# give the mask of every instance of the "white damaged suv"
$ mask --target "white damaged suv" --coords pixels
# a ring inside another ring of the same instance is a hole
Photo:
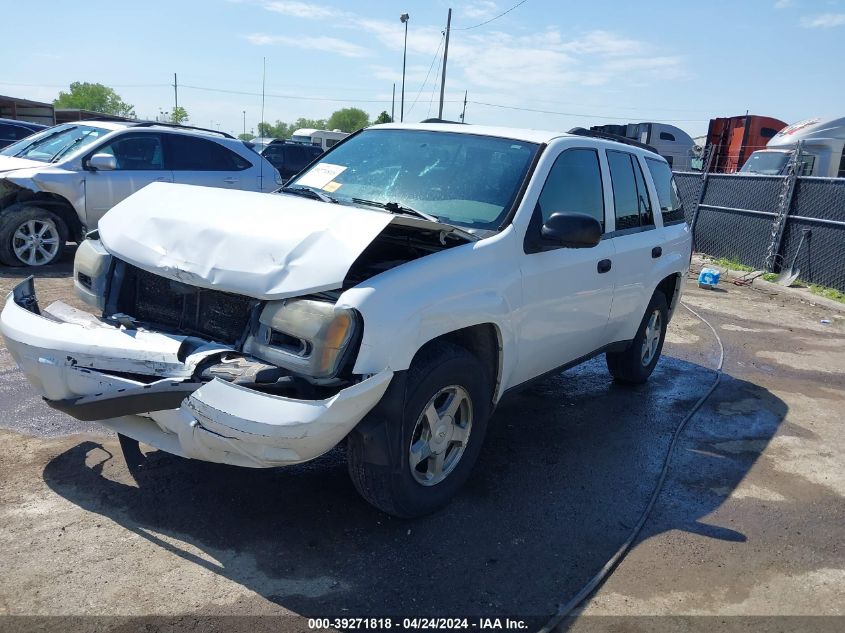
[[[78,248],[74,273],[75,290],[93,310],[85,312],[59,302],[40,308],[31,277],[13,289],[0,318],[7,346],[29,380],[51,406],[83,420],[98,420],[118,433],[130,468],[143,462],[137,441],[183,457],[251,467],[273,467],[308,461],[347,439],[349,471],[358,491],[372,504],[392,514],[409,518],[435,510],[456,494],[478,459],[491,413],[504,394],[530,381],[604,352],[611,375],[622,382],[645,382],[659,359],[668,321],[681,293],[690,258],[690,233],[668,164],[648,147],[584,135],[446,124],[388,125],[369,128],[344,140],[274,196],[156,182],[121,202],[100,220],[99,230]]]

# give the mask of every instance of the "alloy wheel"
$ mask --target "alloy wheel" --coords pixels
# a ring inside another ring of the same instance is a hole
[[[60,244],[59,232],[54,222],[49,219],[32,219],[21,224],[14,233],[12,239],[12,247],[16,257],[21,263],[31,266],[41,266],[54,260],[57,255]]]
[[[652,313],[646,325],[641,352],[641,361],[644,366],[648,366],[653,359],[657,351],[661,336],[662,328],[661,315],[660,310],[655,309]]]
[[[465,389],[457,385],[452,385],[443,388],[436,393],[425,406],[416,423],[411,438],[409,453],[409,464],[412,475],[417,482],[425,486],[432,486],[441,482],[455,469],[463,455],[467,446],[472,427],[473,411],[471,398]]]

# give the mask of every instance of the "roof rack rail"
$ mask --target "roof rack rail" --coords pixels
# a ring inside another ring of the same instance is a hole
[[[133,127],[158,127],[158,126],[170,128],[200,131],[219,135],[233,140],[235,137],[223,131],[200,127],[162,122],[150,121],[141,121],[133,125]]]
[[[576,135],[603,139],[617,142],[637,147],[659,155],[657,151],[654,147],[644,143],[619,135],[587,129],[580,127],[571,128],[568,133]]]
[[[433,123],[454,124],[460,124],[464,125],[463,121],[454,121],[442,119],[434,117],[435,118],[428,118],[421,121],[420,123]]]

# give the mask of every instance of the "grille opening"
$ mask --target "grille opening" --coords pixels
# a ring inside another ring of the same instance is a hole
[[[161,329],[192,335],[230,345],[235,345],[241,340],[249,325],[253,308],[259,304],[258,300],[226,292],[201,288],[159,276],[126,263],[124,277],[118,296],[116,311],[133,316],[137,321],[144,322]]]

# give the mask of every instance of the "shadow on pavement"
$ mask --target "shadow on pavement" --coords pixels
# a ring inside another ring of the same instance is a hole
[[[497,410],[480,460],[466,488],[450,506],[434,515],[415,521],[396,520],[377,511],[358,498],[347,476],[342,448],[306,465],[259,471],[184,460],[159,452],[151,453],[135,487],[104,478],[101,465],[112,456],[99,444],[87,441],[54,458],[45,468],[44,479],[56,493],[89,511],[103,515],[167,549],[252,590],[300,616],[549,616],[590,578],[627,536],[650,495],[674,428],[715,378],[711,369],[665,357],[649,383],[632,389],[615,385],[608,376],[601,357],[568,372],[552,377],[511,398]],[[712,538],[744,541],[744,534],[702,521],[740,482],[778,428],[787,411],[785,404],[758,386],[727,377],[688,428],[696,427],[695,439],[680,443],[672,468],[687,468],[693,456],[712,455],[705,472],[685,472],[690,488],[665,490],[658,505],[668,500],[674,509],[656,530],[646,524],[649,535],[670,529],[696,532]],[[753,450],[742,453],[721,451],[714,445],[739,438],[752,440]],[[742,414],[721,415],[722,402],[756,402]],[[188,551],[194,548],[206,553],[211,562]]]

